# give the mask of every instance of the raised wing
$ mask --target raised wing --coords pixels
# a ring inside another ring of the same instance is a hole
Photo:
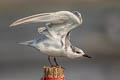
[[[55,24],[60,23],[62,23],[68,20],[69,18],[63,14],[63,15],[57,13],[59,12],[54,12],[52,13],[46,13],[38,14],[27,17],[20,19],[11,24],[10,27],[12,27],[20,24],[29,23],[35,23],[39,22],[50,23],[57,23]]]
[[[42,34],[51,39],[54,37],[50,34],[50,33],[48,29],[45,27],[40,27],[39,29],[38,27],[38,31],[41,35]]]
[[[46,27],[45,27],[42,29],[40,29],[39,27],[38,32],[42,33],[48,37],[49,35],[49,39],[51,37],[58,40],[63,41],[63,44],[66,44],[66,40],[67,42],[69,41],[68,36],[70,31],[82,23],[82,18],[79,12],[79,15],[76,15],[71,12],[67,11],[58,11],[60,12],[45,13],[35,15],[20,19],[16,21],[12,24],[11,23],[10,27],[25,23],[37,23],[39,22],[46,23]]]

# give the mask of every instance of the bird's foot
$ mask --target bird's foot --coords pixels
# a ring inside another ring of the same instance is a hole
[[[60,65],[51,65],[51,67],[58,67]]]

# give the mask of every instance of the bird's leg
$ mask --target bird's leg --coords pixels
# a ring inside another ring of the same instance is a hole
[[[50,59],[50,56],[48,56],[48,60],[50,65],[52,66],[50,67],[53,67],[52,63]]]
[[[58,66],[59,66],[55,57],[54,56],[54,61],[57,67]]]

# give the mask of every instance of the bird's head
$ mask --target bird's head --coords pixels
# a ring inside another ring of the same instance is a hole
[[[72,46],[71,45],[72,53],[70,54],[68,54],[69,59],[70,58],[74,58],[72,59],[77,58],[84,56],[82,57],[92,58],[92,57],[87,55],[87,54],[84,53],[84,51],[76,47]]]
[[[82,18],[81,13],[80,13],[77,11],[73,11],[73,14],[77,16],[79,18],[80,22],[81,24],[82,22]]]

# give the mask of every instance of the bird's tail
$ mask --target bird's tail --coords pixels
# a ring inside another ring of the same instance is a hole
[[[23,45],[32,46],[34,44],[34,40],[29,40],[31,41],[27,41],[18,43],[17,44]]]

